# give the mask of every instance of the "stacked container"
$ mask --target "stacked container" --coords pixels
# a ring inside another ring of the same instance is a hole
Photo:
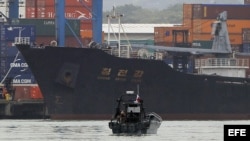
[[[34,90],[32,91],[34,95],[31,95],[31,85],[36,86],[36,81],[33,75],[23,57],[18,51],[16,47],[14,46],[15,40],[17,40],[19,36],[27,38],[30,42],[34,42],[36,38],[35,36],[36,34],[35,26],[33,25],[1,25],[0,28],[0,33],[1,31],[0,37],[1,41],[0,42],[0,77],[1,83],[5,83],[3,82],[8,78],[13,78],[12,84],[13,83],[14,85],[16,90],[14,99],[16,100],[21,99],[41,99],[42,97],[41,92],[40,92],[38,87]]]
[[[51,44],[52,42],[56,40],[55,21],[55,0],[26,0],[25,5],[25,14],[21,17],[25,19],[11,19],[11,25],[4,25],[3,22],[0,26],[0,53],[0,78],[3,83],[4,79],[8,77],[12,77],[14,86],[16,90],[15,97],[16,100],[21,99],[41,99],[43,98],[40,90],[32,73],[29,69],[27,64],[22,56],[14,45],[15,39],[20,36],[23,37],[29,37],[31,44],[35,44],[38,46],[42,46]],[[65,16],[72,30],[71,31],[67,25],[65,27],[65,46],[79,46],[78,42],[74,35],[75,34],[83,43],[88,44],[92,37],[92,0],[65,0]],[[72,31],[75,33],[73,35]]]
[[[248,14],[250,10],[250,5],[223,5],[203,4],[196,4],[194,5],[193,6],[193,12],[191,20],[192,20],[192,24],[193,42],[199,42],[210,41],[211,39],[211,25],[218,15],[220,13],[224,11],[227,11],[227,20],[229,36],[230,41],[234,51],[240,51],[240,48],[243,42],[242,39],[243,37],[242,28],[250,28],[250,15]],[[203,47],[207,48],[206,46]],[[188,11],[183,11],[186,12]]]
[[[79,31],[74,30],[81,40],[84,45],[86,45],[91,40],[92,36],[92,0],[81,0],[83,1],[75,0],[65,0],[65,18],[69,20],[74,22],[76,25],[76,20],[80,21],[79,22],[77,26],[79,26]],[[49,30],[53,27],[51,25],[51,27],[47,29],[41,28],[45,26],[43,26],[43,22],[39,23],[42,20],[48,20],[55,19],[55,4],[56,4],[54,0],[26,0],[26,19],[40,19],[34,23],[37,25],[38,30],[44,30],[45,35],[37,35],[37,42],[39,42],[50,41],[55,40],[55,30]],[[74,38],[72,34],[68,34],[70,30],[65,29],[69,31],[66,31],[65,46],[79,46],[76,39]],[[46,44],[48,43],[43,43]]]
[[[211,48],[212,37],[211,34],[212,28],[212,24],[216,19],[219,13],[224,12],[222,11],[227,11],[227,20],[229,36],[232,47],[234,51],[240,51],[242,46],[246,47],[249,44],[245,44],[244,38],[248,36],[244,33],[243,29],[250,29],[250,15],[249,13],[250,9],[250,5],[234,5],[212,4],[183,4],[183,25],[175,29],[177,30],[181,30],[185,29],[189,31],[189,42],[192,43],[193,47],[202,48]],[[171,32],[171,27],[155,27],[155,44],[165,45],[167,46],[171,45],[171,41],[173,41],[173,37],[167,33]],[[249,0],[245,0],[246,4]]]

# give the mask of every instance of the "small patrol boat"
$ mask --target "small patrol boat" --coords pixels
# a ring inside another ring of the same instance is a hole
[[[117,106],[115,111],[116,111],[114,115],[109,123],[109,128],[112,129],[113,134],[133,134],[137,135],[146,134],[156,134],[158,129],[161,125],[162,119],[159,115],[153,112],[149,113],[146,113],[143,104],[143,100],[141,99],[140,98],[139,94],[134,94],[134,91],[127,91],[126,94],[121,95],[117,100]]]

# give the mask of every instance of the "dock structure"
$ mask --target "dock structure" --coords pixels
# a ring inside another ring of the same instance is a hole
[[[43,100],[18,100],[20,101],[12,100],[11,101],[4,99],[0,99],[0,118],[3,119],[35,119],[48,118],[48,116],[46,108]]]

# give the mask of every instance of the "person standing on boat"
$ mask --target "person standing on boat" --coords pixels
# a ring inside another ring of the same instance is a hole
[[[117,117],[117,122],[122,123],[124,123],[126,120],[126,113],[122,110],[118,116]]]
[[[123,123],[126,121],[126,114],[122,109],[120,116],[120,122]]]

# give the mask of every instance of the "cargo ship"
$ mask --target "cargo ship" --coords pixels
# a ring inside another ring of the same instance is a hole
[[[144,50],[147,46],[140,48],[131,46],[135,52],[122,51],[122,46],[118,48],[109,46],[92,44],[83,48],[67,47],[59,47],[47,46],[42,48],[33,46],[27,43],[17,41],[16,45],[18,49],[24,57],[41,89],[49,114],[52,119],[110,119],[115,109],[113,108],[119,95],[128,90],[136,90],[138,85],[140,88],[141,98],[148,102],[143,106],[147,107],[147,111],[153,111],[157,113],[164,119],[174,120],[183,119],[199,120],[202,119],[210,120],[217,119],[250,119],[250,98],[249,94],[250,88],[250,78],[230,77],[215,75],[202,75],[192,74],[176,71],[162,60],[157,60],[156,57],[150,57],[150,59],[146,59],[139,55],[140,49]],[[183,48],[173,49],[174,48],[161,47],[149,48],[156,50],[155,54],[159,51],[162,53],[170,51],[174,52],[181,49],[185,54],[194,52],[194,54],[208,54],[210,53],[225,56],[230,56],[232,52],[230,47],[223,51],[221,48],[230,45],[227,29],[225,17],[221,19],[219,15],[219,20],[214,22],[213,31],[214,41],[212,50],[198,50],[192,49],[189,52]],[[123,48],[130,48],[127,45]],[[118,56],[114,55],[119,51]],[[127,58],[122,57],[124,54]]]

